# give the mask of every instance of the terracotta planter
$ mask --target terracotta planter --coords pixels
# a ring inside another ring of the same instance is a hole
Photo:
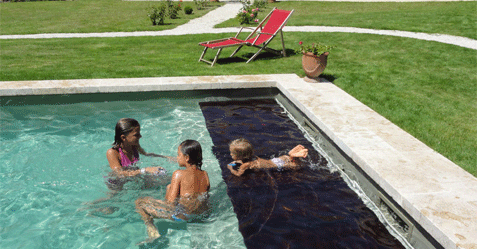
[[[276,0],[268,0],[268,3],[272,3],[276,2]]]
[[[316,56],[311,53],[307,53],[303,54],[302,59],[302,66],[308,78],[312,79],[316,79],[325,69],[327,64],[327,57],[329,54],[329,52],[325,52],[319,56]]]

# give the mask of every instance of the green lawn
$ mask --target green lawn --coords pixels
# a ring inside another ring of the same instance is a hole
[[[263,17],[269,12],[272,7],[276,7],[280,9],[295,10],[294,14],[287,24],[289,26],[333,26],[367,28],[373,29],[396,30],[418,32],[447,34],[477,39],[477,1],[461,2],[382,2],[378,3],[364,2],[311,2],[307,1],[299,2],[287,2],[289,1],[270,4],[260,13],[259,18]],[[230,20],[215,27],[240,26],[236,20]]]
[[[161,2],[153,1],[133,1],[111,0],[77,0],[73,1],[61,1],[0,3],[1,12],[0,19],[1,26],[0,31],[0,35],[15,34],[61,33],[79,33],[131,31],[155,31],[175,28],[177,26],[186,23],[191,19],[198,18],[223,3],[209,3],[207,8],[201,10],[197,10],[194,2],[182,2],[181,7],[190,6],[194,9],[192,15],[186,15],[183,10],[179,11],[179,19],[173,19],[166,18],[165,25],[159,25],[153,26],[148,16],[149,11],[152,6],[158,6]]]
[[[301,66],[301,57],[293,52],[299,40],[306,43],[319,42],[335,46],[330,55],[324,76],[338,86],[391,121],[477,177],[477,73],[477,51],[452,45],[406,38],[365,34],[285,32],[285,41],[290,57],[282,58],[265,53],[249,64],[244,63],[248,55],[257,50],[250,48],[242,49],[236,58],[230,59],[226,57],[233,49],[225,50],[216,66],[211,67],[207,64],[197,62],[202,50],[198,42],[224,37],[233,34],[210,34],[157,37],[48,39],[32,40],[27,39],[11,40],[0,40],[0,80],[32,80],[145,77],[172,76],[292,73],[304,76]],[[337,26],[348,26],[354,20],[344,20]],[[270,46],[277,48],[281,45],[277,38]],[[384,23],[390,21],[386,19],[372,21]],[[450,29],[443,28],[439,33],[446,33]],[[3,17],[5,3],[1,4]],[[47,2],[27,3],[40,5]],[[293,4],[288,1],[277,4]],[[296,13],[293,18],[299,18],[300,14]],[[465,6],[469,3],[459,2]]]

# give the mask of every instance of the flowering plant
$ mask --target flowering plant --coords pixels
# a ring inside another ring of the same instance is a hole
[[[302,41],[299,42],[300,48],[296,49],[296,53],[302,53],[304,54],[308,52],[312,53],[316,56],[318,56],[326,52],[329,52],[333,47],[328,45],[324,45],[319,43],[314,43],[311,45],[304,45]]]
[[[259,8],[254,8],[248,7],[250,8],[242,8],[240,12],[237,14],[237,18],[240,22],[240,24],[249,24],[252,22],[258,22],[257,16],[259,11]]]

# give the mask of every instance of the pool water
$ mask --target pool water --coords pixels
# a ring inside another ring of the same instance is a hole
[[[0,109],[0,200],[0,248],[137,248],[136,243],[146,239],[146,229],[134,207],[134,200],[141,196],[150,196],[163,199],[165,194],[165,185],[152,189],[142,189],[143,182],[130,182],[120,194],[95,206],[84,204],[107,196],[108,190],[103,179],[110,171],[105,155],[113,141],[115,124],[120,118],[129,117],[137,119],[141,125],[142,138],[140,142],[145,151],[166,155],[176,156],[178,143],[186,139],[196,139],[202,144],[204,161],[203,168],[209,173],[211,184],[211,196],[212,212],[199,223],[179,223],[157,219],[155,223],[163,237],[155,242],[154,248],[245,248],[242,236],[238,230],[238,222],[227,194],[218,163],[212,152],[212,142],[205,126],[205,122],[198,104],[199,100],[194,98],[164,98],[135,101],[80,101],[76,103],[66,104],[50,99],[33,104],[24,105],[21,100],[7,100],[3,97]],[[141,156],[139,167],[162,166],[171,174],[179,166],[164,159]],[[112,208],[115,212],[107,214],[96,212],[96,208]]]

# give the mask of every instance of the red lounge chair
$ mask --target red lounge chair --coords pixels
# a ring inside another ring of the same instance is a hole
[[[199,60],[208,63],[212,66],[216,63],[217,59],[223,48],[234,46],[239,46],[231,55],[230,57],[234,56],[244,45],[256,47],[260,49],[247,61],[247,63],[253,60],[263,49],[281,55],[286,56],[282,30],[288,20],[294,11],[294,10],[289,11],[276,9],[276,6],[262,21],[245,40],[237,39],[238,36],[244,28],[243,26],[234,37],[198,43],[200,45],[205,47],[203,52]],[[281,51],[269,48],[267,46],[280,30],[281,35],[283,50]],[[213,61],[209,61],[203,58],[209,48],[212,49],[219,49]],[[251,37],[256,34],[254,38]]]

